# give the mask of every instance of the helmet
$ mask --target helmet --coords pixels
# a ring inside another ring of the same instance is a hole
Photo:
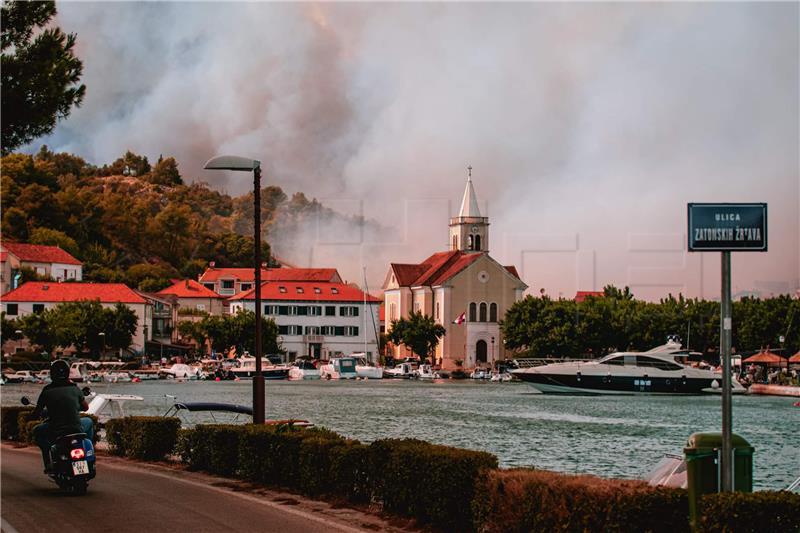
[[[50,376],[52,380],[66,380],[69,378],[70,368],[67,362],[63,360],[56,360],[51,364],[50,369]]]

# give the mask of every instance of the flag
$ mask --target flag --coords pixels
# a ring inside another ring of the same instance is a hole
[[[465,322],[466,320],[466,312],[464,312],[456,318],[453,322],[453,324],[461,324]]]

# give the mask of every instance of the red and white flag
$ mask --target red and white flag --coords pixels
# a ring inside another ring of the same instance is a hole
[[[466,312],[464,312],[456,318],[453,322],[453,324],[461,324],[465,322],[466,320]]]

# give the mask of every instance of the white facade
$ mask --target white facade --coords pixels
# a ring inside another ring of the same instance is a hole
[[[377,333],[380,327],[379,309],[381,301],[367,302],[366,311],[364,302],[267,300],[263,300],[263,316],[275,321],[279,329],[279,340],[286,351],[288,360],[304,356],[322,359],[329,359],[336,356],[365,352],[371,361],[378,361],[378,342]],[[232,314],[244,309],[251,311],[255,310],[255,300],[240,300],[230,302],[230,309]]]

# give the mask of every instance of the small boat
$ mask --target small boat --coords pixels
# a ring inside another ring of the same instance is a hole
[[[134,401],[144,401],[143,397],[134,395],[114,394],[94,394],[89,402],[89,406],[86,412],[93,415],[97,416],[100,424],[104,424],[109,418],[122,418],[126,416],[124,408],[125,402]]]
[[[238,362],[236,366],[230,368],[230,372],[236,377],[240,379],[252,379],[256,374],[256,358],[246,353],[238,358]],[[288,378],[290,367],[285,365],[275,365],[270,363],[269,359],[262,357],[261,366],[261,373],[266,380],[282,380]]]
[[[22,370],[11,373],[5,375],[6,380],[10,383],[37,383],[38,379],[33,372],[26,370]]]
[[[210,421],[213,423],[241,423],[240,415],[250,416],[252,420],[253,412],[252,407],[243,405],[209,402],[177,402],[170,407],[164,415],[166,417],[177,417],[181,419],[181,422],[188,422],[188,425],[193,425],[197,420],[187,421],[180,415],[183,413],[202,413],[196,417],[203,422]],[[314,424],[306,420],[298,419],[284,419],[282,420],[265,420],[264,425],[288,425],[298,427],[312,427]]]
[[[201,375],[200,369],[183,363],[177,363],[169,367],[160,369],[160,374],[171,379],[199,379]]]
[[[426,380],[439,379],[440,375],[431,368],[433,367],[429,364],[421,364],[417,369],[414,376],[416,380],[417,379]]]
[[[414,377],[417,364],[408,362],[403,362],[390,369],[384,369],[384,377],[396,379],[409,379]]]
[[[370,379],[382,379],[384,374],[384,370],[382,366],[371,364],[368,362],[364,353],[355,353],[351,355],[356,359],[356,373],[359,378]]]
[[[513,380],[513,375],[508,372],[492,372],[489,382],[507,382]]]
[[[481,380],[486,379],[490,379],[491,375],[491,371],[481,368],[475,368],[470,375],[470,379],[476,379]]]
[[[316,368],[316,367],[312,361],[308,359],[297,359],[289,369],[288,376],[288,380],[307,380],[320,379],[320,370]]]
[[[140,369],[132,372],[132,377],[141,380],[139,381],[152,380],[156,380],[160,379],[159,372],[158,370],[152,369],[148,370],[144,369]]]
[[[83,382],[88,382],[90,378],[88,368],[86,363],[78,361],[79,362],[73,362],[70,366],[70,370],[69,379],[74,382],[78,383]]]
[[[113,383],[130,382],[132,381],[132,377],[128,372],[124,371],[108,371],[103,377],[104,381]]]
[[[338,357],[321,366],[320,369],[320,377],[323,379],[355,379],[359,376],[356,371],[356,360],[352,357]]]

